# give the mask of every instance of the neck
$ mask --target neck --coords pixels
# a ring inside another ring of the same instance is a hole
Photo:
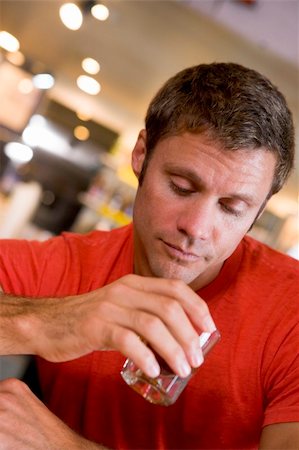
[[[223,261],[216,266],[212,266],[214,267],[210,268],[193,280],[189,285],[190,286],[192,290],[197,291],[208,285],[210,283],[217,277],[220,272],[222,267],[223,267]]]

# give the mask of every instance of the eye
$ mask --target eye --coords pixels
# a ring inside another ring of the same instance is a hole
[[[240,217],[242,215],[242,211],[237,209],[233,207],[227,203],[223,202],[220,202],[221,207],[223,211],[227,214],[228,214],[232,215],[236,217]]]
[[[181,196],[187,196],[192,194],[196,191],[195,190],[190,188],[184,187],[183,186],[173,182],[174,181],[170,180],[170,188],[177,194]]]

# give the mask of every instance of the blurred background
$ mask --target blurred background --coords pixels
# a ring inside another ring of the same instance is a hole
[[[271,199],[263,215],[252,229],[251,234],[274,248],[298,258],[298,187],[299,175],[298,136],[299,96],[299,0],[128,0],[78,1],[72,4],[57,0],[0,0],[0,238],[12,237],[44,240],[65,230],[83,233],[93,229],[110,229],[130,222],[136,187],[136,181],[130,168],[130,155],[139,130],[143,127],[147,105],[162,83],[179,70],[192,65],[217,61],[236,62],[256,69],[271,79],[285,95],[294,117],[297,138],[296,167],[286,187]],[[27,365],[26,356],[0,357],[0,378],[22,375]]]
[[[66,230],[86,232],[94,228],[108,229],[130,222],[136,186],[136,182],[130,168],[130,155],[139,130],[143,127],[145,113],[149,101],[163,82],[179,70],[191,65],[216,61],[232,61],[254,68],[269,77],[284,94],[293,113],[298,136],[299,4],[297,0],[171,0],[167,1],[129,0],[81,1],[70,3],[57,0],[30,1],[0,0],[0,237],[43,239]],[[277,249],[298,256],[295,250],[298,240],[298,147],[296,170],[283,191],[272,198],[264,214],[250,233]]]

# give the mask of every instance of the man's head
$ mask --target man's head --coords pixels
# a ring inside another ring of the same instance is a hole
[[[294,156],[294,133],[292,117],[283,96],[269,80],[257,72],[234,63],[215,63],[199,65],[183,70],[168,80],[158,92],[149,105],[146,117],[146,140],[147,152],[142,174],[138,182],[142,181],[147,164],[158,141],[166,137],[180,134],[187,131],[198,134],[204,132],[212,139],[219,142],[224,148],[229,150],[256,149],[263,148],[275,154],[277,159],[274,179],[269,193],[269,197],[280,190],[292,169]]]
[[[211,64],[187,69],[170,79],[158,93],[150,104],[146,119],[146,130],[141,131],[132,154],[132,167],[139,181],[134,208],[134,257],[135,271],[142,275],[182,279],[194,289],[206,285],[217,275],[223,263],[233,252],[263,209],[269,196],[280,189],[292,167],[294,148],[292,119],[283,97],[270,82],[255,72],[234,64]]]

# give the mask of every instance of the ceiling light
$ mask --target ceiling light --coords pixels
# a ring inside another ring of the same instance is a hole
[[[22,138],[26,145],[33,147],[37,147],[41,145],[42,147],[43,140],[44,140],[49,137],[44,129],[45,128],[41,128],[35,125],[28,125],[24,130],[22,134]]]
[[[28,126],[24,130],[22,134],[22,138],[25,144],[31,147],[38,147],[53,153],[61,155],[65,154],[68,148],[66,139],[64,135],[58,133],[48,122],[44,117],[39,115],[34,115],[30,121]]]
[[[18,51],[14,51],[16,52],[10,52],[6,54],[6,59],[13,64],[18,66],[22,66],[25,62],[25,57],[22,52]]]
[[[32,80],[29,78],[23,78],[18,84],[17,89],[23,94],[28,94],[32,92],[34,88]]]
[[[81,141],[84,141],[88,139],[90,135],[90,132],[87,127],[83,126],[76,126],[73,133],[76,138]]]
[[[93,78],[85,75],[82,75],[77,78],[77,86],[83,91],[91,95],[97,95],[100,91],[101,87],[99,83]]]
[[[33,77],[33,83],[36,88],[41,89],[49,89],[53,87],[55,81],[53,76],[47,73],[42,73],[44,74],[38,74]]]
[[[44,127],[44,129],[47,125],[47,121],[45,117],[39,114],[34,114],[31,118],[29,123],[31,126],[40,127]]]
[[[8,158],[17,163],[24,163],[28,162],[32,159],[33,155],[33,151],[29,146],[16,142],[10,142],[5,145],[4,150],[5,153]]]
[[[99,64],[95,59],[88,57],[83,60],[81,64],[82,68],[88,73],[94,75],[98,73],[100,69],[100,65]]]
[[[105,5],[101,4],[95,4],[91,9],[91,14],[98,20],[105,21],[109,16],[109,10]]]
[[[20,46],[19,41],[11,34],[5,31],[1,31],[0,34],[0,47],[7,51],[12,52],[18,51]]]
[[[91,120],[91,116],[92,117],[90,113],[84,111],[78,110],[76,113],[77,117],[82,121],[87,121]]]
[[[59,13],[60,17],[61,20],[66,27],[72,30],[77,30],[81,27],[83,20],[83,18],[82,13],[80,9],[76,4],[72,3],[66,3],[60,7]]]

